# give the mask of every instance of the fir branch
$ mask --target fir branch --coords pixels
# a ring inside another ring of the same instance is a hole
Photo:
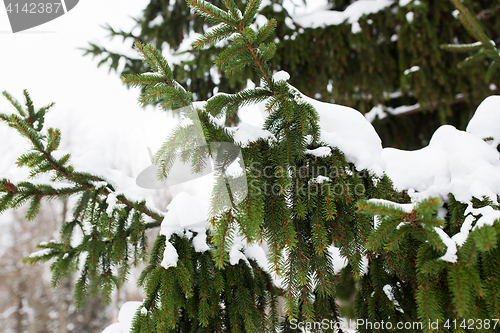
[[[235,61],[231,61],[225,69],[226,73],[233,75],[242,70],[247,66],[251,65],[255,61],[247,59],[242,59],[244,60]]]
[[[242,21],[241,22],[243,26],[249,25],[257,13],[260,6],[262,2],[262,0],[249,0],[247,2]]]
[[[209,20],[217,23],[222,22],[227,24],[231,26],[238,27],[238,22],[232,17],[225,12],[213,5],[203,0],[186,0],[189,6],[195,10],[195,12],[205,17]]]
[[[18,185],[26,188],[27,192],[19,193],[19,195],[26,196],[34,196],[35,198],[63,196],[64,197],[85,191],[90,191],[94,189],[93,181],[101,182],[105,180],[100,177],[89,175],[75,171],[70,167],[64,167],[63,164],[69,159],[69,155],[57,160],[50,154],[57,149],[61,139],[61,135],[59,129],[48,129],[49,137],[41,139],[48,141],[46,148],[41,141],[37,131],[24,120],[14,115],[3,118],[9,125],[13,125],[21,134],[29,139],[34,148],[37,152],[31,152],[20,157],[19,164],[34,167],[38,165],[43,166],[31,176],[51,171],[55,171],[58,176],[63,178],[76,185],[70,188],[55,190],[54,188],[41,185],[34,187],[29,183],[25,182]],[[154,219],[156,222],[148,224],[145,228],[151,228],[159,226],[164,217],[143,206],[142,213]],[[33,104],[26,91],[27,104],[34,119],[41,121],[45,115],[46,107],[42,114],[35,112]],[[27,219],[33,219],[39,208],[39,199],[34,199],[31,209],[28,212]],[[119,195],[117,200],[133,209],[134,204],[123,195]],[[108,196],[111,192],[106,186],[102,193],[104,196]],[[21,198],[16,202],[22,202],[26,199]],[[11,98],[12,102],[16,105],[16,101]]]
[[[470,236],[472,236],[473,240],[479,251],[485,252],[487,251],[491,251],[497,248],[498,240],[498,235],[496,230],[493,226],[485,225],[480,228],[476,229],[472,232]]]
[[[446,247],[441,239],[435,230],[430,230],[422,228],[413,233],[414,236],[423,235],[422,239],[428,241],[430,245],[432,245],[435,249],[440,250],[446,248]]]
[[[497,63],[500,62],[500,53],[496,48],[495,43],[487,37],[479,22],[459,0],[452,0],[455,6],[459,11],[458,17],[465,28],[478,42],[472,44],[452,45],[454,44],[441,45],[441,48],[451,51],[459,52],[478,51],[474,55],[470,56],[457,65],[460,68],[487,57],[493,59],[489,69],[486,74],[486,78],[489,82],[492,76]]]
[[[473,55],[468,57],[458,64],[458,67],[461,68],[471,64],[475,62],[485,58],[486,56],[486,55],[482,49],[479,52]]]
[[[451,268],[448,277],[448,282],[450,286],[453,293],[453,297],[454,305],[456,309],[458,316],[462,317],[467,315],[466,311],[468,306],[469,298],[466,296],[469,292],[466,281],[465,280],[461,273],[460,266],[456,265]]]
[[[141,43],[135,43],[136,48],[145,60],[158,72],[162,75],[167,78],[167,83],[170,87],[172,85],[171,82],[173,75],[170,67],[161,54],[157,49],[150,45],[145,45]]]
[[[26,117],[26,114],[22,108],[21,104],[6,91],[2,91],[2,95],[11,103],[22,117]]]
[[[229,95],[219,94],[208,100],[205,108],[207,112],[211,113],[215,117],[219,117],[223,111],[227,115],[233,114],[237,111],[239,107],[250,104],[258,103],[265,100],[271,96],[271,92],[269,90],[260,88],[254,89],[247,89],[233,95]]]
[[[233,26],[225,24],[221,24],[208,31],[197,39],[192,45],[196,49],[200,49],[210,47],[227,38],[237,31]]]
[[[259,48],[259,50],[262,55],[263,62],[264,61],[268,61],[275,55],[276,51],[276,44],[274,43],[269,43],[268,45],[262,44]]]
[[[88,288],[88,267],[89,266],[85,265],[79,279],[78,280],[75,285],[74,294],[74,304],[76,309],[81,309],[85,303],[86,301],[87,292]]]
[[[479,51],[483,46],[484,45],[480,42],[475,42],[477,43],[463,44],[444,44],[440,46],[440,48],[448,51],[457,52],[462,52]]]
[[[234,0],[223,0],[223,2],[225,6],[231,14],[235,20],[240,20],[242,15],[241,16],[241,11],[239,10],[234,2]]]
[[[438,302],[435,294],[433,289],[431,285],[424,284],[419,286],[416,292],[416,296],[418,309],[419,319],[423,322],[430,323],[428,322],[433,322],[443,317],[440,314],[439,302]]]
[[[459,18],[462,22],[468,29],[467,30],[478,40],[482,42],[484,46],[490,44],[490,40],[486,38],[486,36],[483,30],[477,20],[462,3],[458,0],[452,0],[456,8],[460,11]]]
[[[485,80],[488,82],[490,82],[500,66],[500,61],[492,61],[489,67],[485,76]]]
[[[173,78],[173,74],[171,69],[166,60],[162,55],[159,50],[151,45],[145,45],[141,43],[135,43],[136,48],[140,54],[157,73],[153,75],[146,75],[142,74],[136,75],[127,75],[123,77],[123,82],[130,86],[143,86],[146,90],[139,100],[143,104],[147,102],[156,102],[162,98],[166,98],[162,107],[172,109],[178,107],[186,107],[190,105],[191,101],[191,94],[187,93]],[[162,86],[164,83],[167,87]]]
[[[394,232],[388,237],[387,243],[388,243],[385,248],[386,250],[393,251],[398,250],[400,244],[405,236],[409,233],[410,233],[411,227],[407,226],[402,226]]]
[[[276,19],[271,19],[263,26],[257,31],[255,43],[257,45],[265,41],[275,30],[277,26],[277,22]]]
[[[485,298],[489,310],[496,318],[500,318],[500,273],[498,255],[494,255],[490,253],[485,253],[484,258],[484,263],[482,266],[482,272],[484,275],[489,277],[484,280],[485,286]]]
[[[216,66],[219,66],[224,69],[227,68],[228,60],[229,59],[234,57],[248,48],[247,44],[243,43],[244,42],[239,42],[227,48],[223,51],[215,58],[215,62],[214,62]]]
[[[127,87],[148,87],[152,85],[157,85],[163,83],[169,79],[163,75],[156,73],[152,74],[135,74],[137,75],[128,74],[123,76],[122,80]]]

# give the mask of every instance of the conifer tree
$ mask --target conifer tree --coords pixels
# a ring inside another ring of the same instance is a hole
[[[500,87],[498,76],[485,76],[491,62],[485,59],[486,63],[474,62],[464,71],[457,70],[457,64],[463,59],[458,55],[444,52],[438,47],[442,44],[465,44],[477,41],[461,24],[460,20],[453,15],[455,8],[452,0],[388,1],[381,11],[362,16],[358,21],[361,31],[357,31],[350,22],[322,27],[301,26],[299,19],[282,7],[284,0],[270,0],[261,9],[260,14],[276,19],[278,24],[270,39],[276,42],[276,56],[270,61],[274,70],[285,70],[291,74],[290,83],[307,95],[325,101],[350,106],[365,113],[377,107],[388,115],[382,119],[375,119],[373,123],[385,145],[406,149],[416,149],[426,145],[433,132],[442,124],[449,124],[464,129],[471,117],[471,113],[484,98],[492,93],[491,88]],[[225,45],[201,50],[178,49],[190,33],[202,33],[214,23],[202,23],[183,1],[163,1],[151,0],[137,21],[141,32],[121,31],[108,27],[110,37],[121,37],[131,45],[136,41],[152,44],[164,53],[180,52],[184,55],[173,67],[175,79],[195,93],[198,100],[210,98],[216,91],[237,92],[246,87],[248,78],[258,85],[258,76],[248,68],[230,75],[211,69],[213,61]],[[498,1],[481,0],[465,0],[463,5],[468,7],[498,48],[500,25]],[[100,58],[99,66],[104,63],[117,70],[120,60],[125,64],[121,74],[145,72],[140,58],[126,57],[101,45],[91,44],[85,51]],[[328,0],[329,10],[342,11],[356,3],[356,0]],[[291,2],[315,5],[315,0],[304,0]],[[214,0],[210,3],[219,7],[223,6],[221,0]],[[238,6],[246,2],[234,0]]]
[[[444,205],[438,198],[430,198],[411,204],[408,193],[396,191],[387,176],[356,168],[339,149],[321,140],[319,114],[305,96],[288,82],[285,75],[273,75],[270,65],[278,47],[269,40],[278,22],[272,19],[255,28],[251,25],[262,1],[250,0],[241,9],[231,0],[223,0],[221,8],[202,0],[187,0],[188,5],[199,15],[215,24],[193,44],[198,48],[207,48],[225,39],[229,45],[215,59],[215,64],[229,75],[245,68],[253,70],[260,79],[260,86],[230,94],[217,94],[204,103],[193,104],[193,96],[175,79],[172,69],[156,46],[138,42],[135,47],[147,66],[144,73],[123,75],[124,84],[142,88],[141,103],[157,103],[165,110],[181,109],[185,119],[170,135],[155,156],[160,178],[167,179],[176,159],[190,164],[194,173],[201,172],[208,157],[213,158],[217,180],[212,191],[210,226],[206,231],[209,249],[200,250],[194,244],[200,232],[188,229],[170,234],[159,233],[151,249],[147,249],[145,230],[159,228],[167,217],[148,207],[146,201],[135,201],[118,191],[110,179],[80,171],[71,165],[71,156],[58,153],[61,134],[58,129],[44,129],[44,118],[51,105],[36,110],[29,94],[25,92],[25,108],[8,93],[4,93],[18,114],[0,114],[0,118],[30,141],[32,149],[18,159],[18,166],[31,168],[31,177],[50,173],[54,185],[26,181],[15,184],[7,179],[0,180],[0,212],[29,202],[28,221],[35,216],[43,199],[78,196],[72,219],[62,226],[60,240],[38,245],[46,252],[24,258],[30,264],[52,260],[53,285],[70,272],[78,271],[80,277],[75,288],[75,305],[80,308],[88,294],[100,294],[107,303],[111,292],[125,282],[131,266],[147,260],[139,282],[147,296],[134,317],[133,332],[294,332],[298,321],[317,331],[334,332],[334,327],[313,326],[325,319],[338,322],[341,316],[336,303],[338,280],[330,248],[334,245],[349,262],[340,275],[353,274],[357,281],[356,316],[370,322],[385,322],[386,326],[373,329],[366,324],[357,327],[360,332],[392,332],[397,322],[421,321],[422,326],[407,330],[417,332],[454,332],[471,328],[481,333],[498,329],[500,294],[500,254],[497,249],[500,224],[495,222],[500,207],[489,198],[473,199],[469,205],[449,194],[444,215],[437,212]],[[235,140],[235,134],[216,120],[223,116],[230,117],[242,106],[264,102],[267,114],[264,127],[275,140],[258,138],[245,145]],[[265,243],[268,248],[269,271],[251,256],[233,256],[234,245],[239,238],[247,245]],[[230,149],[218,149],[224,144],[237,145],[246,164],[241,176],[227,175],[226,171],[239,157]],[[468,234],[458,248],[449,235]],[[174,251],[178,256],[175,263],[165,264],[166,256]],[[240,196],[238,190],[242,182],[249,184],[246,195]],[[279,298],[284,304],[284,317],[279,316]],[[459,7],[465,21],[469,23],[467,10]],[[329,150],[331,154],[315,154],[317,148]],[[491,223],[479,220],[484,216],[495,217]],[[481,45],[489,56],[489,40]],[[436,330],[428,324],[437,321],[441,324]],[[227,200],[221,200],[224,190],[228,193]],[[476,34],[482,42],[485,34]],[[206,142],[199,143],[201,133]]]

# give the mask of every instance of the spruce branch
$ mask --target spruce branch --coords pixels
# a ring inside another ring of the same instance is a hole
[[[193,43],[193,48],[198,49],[211,47],[219,42],[229,37],[233,33],[237,32],[237,29],[233,26],[222,23],[213,28],[205,33],[205,34],[201,36]]]
[[[459,11],[458,18],[469,33],[478,42],[467,44],[447,44],[439,46],[443,49],[454,52],[469,52],[476,51],[476,53],[468,57],[460,63],[458,65],[459,68],[479,61],[485,58],[491,59],[491,63],[486,75],[485,79],[489,82],[495,73],[497,67],[500,62],[500,51],[498,50],[494,41],[488,38],[481,25],[474,15],[462,4],[460,0],[452,0],[453,3]]]
[[[239,20],[242,18],[242,14],[241,12],[237,7],[234,1],[235,0],[223,0],[223,3],[235,20]]]
[[[26,190],[20,191],[12,191],[17,186],[4,179],[4,191],[20,196],[19,202],[24,202],[27,197],[34,196],[35,198],[46,197],[67,197],[83,191],[92,191],[95,187],[94,182],[105,182],[106,180],[101,177],[75,171],[71,166],[65,166],[70,157],[69,154],[57,160],[52,154],[59,146],[61,139],[61,133],[59,129],[48,128],[48,137],[41,134],[42,127],[34,127],[35,123],[43,124],[46,111],[53,105],[53,103],[36,111],[27,91],[24,91],[28,113],[30,114],[29,121],[21,118],[14,114],[10,115],[0,114],[0,118],[5,121],[8,125],[18,130],[24,137],[28,138],[32,145],[32,151],[23,155],[18,160],[18,165],[32,168],[31,178],[39,174],[53,172],[55,173],[54,179],[65,179],[74,185],[71,187],[60,189],[56,189],[47,185],[33,185],[27,182],[19,183],[18,187]],[[149,228],[159,225],[163,219],[159,214],[146,207],[142,207],[142,212],[156,221],[156,222],[149,225]],[[20,115],[27,114],[21,108],[20,104],[6,92],[2,93],[11,103],[16,109]],[[133,208],[135,204],[122,195],[118,195],[118,200],[122,203]],[[111,192],[112,185],[105,187],[102,194],[107,197]],[[30,211],[30,220],[34,217],[38,203]]]
[[[418,237],[422,234],[430,243],[439,249],[443,249],[444,245],[439,237],[433,227],[444,225],[443,221],[435,216],[437,210],[441,204],[438,199],[428,199],[421,202],[409,213],[405,212],[402,208],[389,202],[370,202],[362,201],[358,203],[358,207],[361,212],[372,216],[377,215],[380,223],[373,234],[369,237],[367,245],[368,249],[375,250],[379,250],[384,247],[388,250],[396,250],[401,242],[409,236]]]
[[[254,18],[257,13],[260,6],[262,2],[262,0],[249,0],[247,2],[242,21],[241,22],[243,26],[249,25],[250,23]]]
[[[90,55],[94,58],[98,56],[102,56],[102,59],[98,62],[97,67],[101,66],[109,63],[109,72],[113,70],[117,71],[120,64],[120,59],[124,59],[128,63],[133,63],[138,61],[140,59],[134,59],[126,55],[113,52],[105,48],[89,42],[89,48],[78,48],[83,51],[84,51],[83,55]],[[131,35],[128,37],[136,39],[136,37]],[[112,28],[108,26],[108,30]],[[114,36],[113,32],[110,36]],[[125,38],[127,36],[122,36]]]
[[[26,215],[26,220],[33,220],[38,213],[43,199],[66,198],[72,196],[79,196],[73,215],[73,220],[64,224],[61,228],[61,242],[52,242],[47,245],[38,244],[45,252],[25,257],[24,262],[31,264],[54,260],[50,267],[52,271],[52,283],[55,288],[61,279],[77,269],[78,263],[82,256],[86,256],[85,263],[75,290],[75,304],[78,309],[84,304],[87,292],[94,294],[100,292],[104,302],[109,302],[111,292],[125,280],[128,270],[128,262],[133,259],[135,266],[139,263],[138,259],[145,258],[145,230],[159,226],[163,219],[161,215],[147,207],[144,202],[140,203],[131,201],[123,194],[116,195],[117,201],[125,207],[113,207],[113,213],[108,216],[106,198],[115,192],[113,185],[102,177],[76,171],[68,162],[71,156],[67,154],[57,159],[52,155],[58,148],[61,141],[61,133],[59,129],[49,128],[46,133],[42,134],[46,111],[54,104],[36,110],[29,94],[25,90],[26,110],[23,110],[19,103],[8,94],[3,94],[13,105],[19,115],[0,114],[1,119],[16,130],[31,143],[31,150],[18,158],[18,166],[31,168],[30,178],[43,174],[52,174],[51,182],[65,181],[65,185],[56,187],[48,184],[34,184],[28,181],[23,181],[15,184],[7,179],[0,179],[0,212],[10,208],[16,208],[25,203],[30,202]],[[73,248],[70,241],[78,225],[83,237],[79,245]],[[154,222],[145,223],[142,216],[150,216]],[[135,250],[132,259],[128,249],[131,244]],[[121,278],[114,275],[114,267],[117,267]]]
[[[125,84],[130,87],[142,87],[144,90],[139,98],[139,102],[144,105],[161,101],[162,108],[171,110],[183,107],[188,107],[191,103],[192,97],[190,93],[186,92],[178,82],[173,79],[173,73],[170,67],[158,49],[151,45],[147,45],[137,42],[135,46],[138,52],[144,60],[155,72],[151,75],[140,74],[134,75],[124,75],[122,79]]]
[[[221,52],[215,59],[215,64],[230,74],[240,70],[249,65],[253,65],[254,69],[261,78],[263,83],[263,88],[249,89],[233,95],[218,94],[207,101],[206,110],[217,116],[223,112],[230,118],[239,107],[249,103],[256,103],[268,100],[273,100],[279,113],[274,116],[278,126],[265,125],[278,137],[282,139],[282,144],[287,151],[286,157],[287,163],[292,163],[297,158],[303,158],[307,143],[305,137],[311,133],[314,143],[319,137],[318,117],[313,107],[302,101],[295,100],[293,89],[284,81],[274,82],[272,75],[267,63],[274,55],[276,51],[276,45],[272,43],[265,44],[264,42],[276,28],[276,20],[270,20],[262,27],[255,31],[249,26],[262,1],[253,0],[248,2],[242,18],[233,32],[229,33],[230,29],[220,30],[225,24],[224,20],[219,20],[219,26],[209,31],[192,45],[196,48],[203,46],[203,41],[209,41],[217,36],[217,41],[231,37],[230,46]],[[211,18],[219,17],[221,13],[226,13],[229,17],[234,9],[232,2],[224,2],[229,12],[224,12],[203,1],[196,1],[195,10],[199,10],[201,6]],[[296,108],[306,111],[292,114],[291,110]],[[290,134],[298,127],[299,137]],[[281,120],[286,117],[286,121]]]
[[[277,22],[276,19],[271,19],[257,31],[256,35],[255,44],[258,45],[268,39],[275,30],[277,26]]]
[[[238,27],[239,23],[238,20],[231,15],[215,6],[203,0],[186,0],[189,6],[194,9],[194,11],[200,15],[205,17],[209,21],[217,23],[222,22],[231,26]]]

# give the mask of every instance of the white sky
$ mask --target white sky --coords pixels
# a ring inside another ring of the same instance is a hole
[[[101,26],[107,23],[116,28],[129,29],[134,23],[130,16],[138,17],[148,0],[108,0],[104,1],[84,0],[78,3],[76,7],[63,16],[45,24],[13,35],[3,5],[0,9],[0,37],[2,48],[0,55],[0,90],[6,90],[18,97],[26,87],[38,104],[54,101],[67,112],[105,113],[136,108],[136,94],[127,91],[122,85],[116,72],[108,75],[107,67],[96,68],[97,61],[88,56],[82,57],[83,51],[76,48],[85,47],[89,41],[106,46],[111,44],[105,30]],[[121,45],[121,39],[112,42],[115,47]],[[0,107],[5,107],[3,100]]]
[[[85,151],[99,143],[104,144],[107,151],[112,155],[123,154],[128,155],[127,141],[131,138],[129,134],[137,125],[137,118],[142,118],[152,110],[143,110],[137,103],[139,89],[128,90],[121,81],[117,72],[109,72],[109,67],[105,65],[98,69],[97,64],[100,59],[84,56],[79,47],[86,47],[89,41],[115,51],[122,51],[135,56],[135,51],[130,49],[131,41],[123,42],[122,38],[109,39],[103,26],[108,23],[115,29],[129,30],[135,25],[131,17],[139,17],[149,0],[82,0],[68,13],[52,21],[25,31],[13,34],[3,4],[0,8],[0,41],[2,48],[0,55],[0,91],[6,90],[23,103],[22,90],[27,88],[37,108],[55,101],[55,106],[48,114],[45,126],[61,128],[63,137],[61,147],[75,153]],[[25,150],[20,148],[16,150],[21,140],[15,132],[1,122],[0,127],[0,152],[9,153],[0,155],[0,178],[6,177],[7,167],[16,156],[10,156]],[[1,95],[0,100],[0,113],[10,113],[14,110]],[[121,140],[109,140],[110,136],[124,138]],[[129,156],[118,157],[118,161],[126,160]],[[115,156],[108,156],[112,160],[116,160]]]

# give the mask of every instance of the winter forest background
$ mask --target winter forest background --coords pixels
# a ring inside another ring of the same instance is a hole
[[[489,57],[463,65],[462,61],[479,50],[471,48],[458,54],[440,46],[447,44],[470,44],[478,42],[463,26],[452,1],[392,0],[269,0],[263,2],[254,24],[261,27],[268,19],[275,18],[278,26],[269,39],[277,44],[275,56],[268,62],[276,80],[285,80],[303,94],[319,101],[348,106],[358,110],[376,130],[365,127],[358,133],[350,134],[351,127],[322,126],[322,134],[330,135],[332,145],[340,148],[357,168],[389,173],[396,187],[414,198],[430,196],[444,198],[451,192],[465,203],[473,195],[495,197],[500,194],[496,172],[499,166],[491,157],[492,152],[464,137],[462,133],[440,125],[447,124],[487,141],[496,153],[500,124],[498,97],[486,100],[473,123],[469,121],[486,97],[499,94],[499,72],[490,70],[492,61]],[[157,112],[159,107],[153,103],[142,108],[136,103],[140,89],[125,89],[119,77],[151,71],[133,48],[135,42],[155,45],[171,65],[175,79],[193,94],[193,101],[205,101],[219,92],[234,93],[260,85],[260,77],[249,67],[231,76],[212,66],[225,44],[202,50],[192,50],[191,46],[209,26],[182,1],[111,1],[106,4],[85,0],[66,17],[33,31],[53,30],[57,33],[0,35],[8,46],[0,57],[0,91],[6,90],[19,101],[23,100],[22,90],[28,88],[36,107],[57,102],[45,120],[48,126],[60,128],[63,136],[59,150],[71,152],[76,165],[87,166],[90,172],[105,172],[91,162],[102,156],[107,164],[102,169],[117,170],[133,179],[149,164],[148,146],[155,151],[179,121],[179,115]],[[70,198],[45,202],[33,222],[24,220],[28,205],[16,210],[4,211],[0,217],[0,326],[7,332],[99,332],[118,319],[118,309],[127,301],[142,301],[146,296],[134,285],[146,263],[131,270],[128,284],[112,294],[109,306],[103,305],[100,296],[89,297],[81,312],[76,312],[72,295],[79,274],[73,274],[57,282],[58,288],[51,288],[50,263],[30,266],[21,263],[22,258],[37,250],[34,245],[59,238],[59,229],[70,217],[76,201]],[[29,145],[3,122],[0,126],[0,177],[17,183],[29,173],[15,166],[16,159],[26,151]],[[359,272],[351,268],[340,270],[346,264],[336,248],[337,298],[342,318],[355,318],[353,295]],[[467,1],[462,2],[474,15],[497,50],[500,42],[500,3],[496,1]],[[262,126],[263,118],[258,108],[247,107],[223,119],[225,126]],[[157,210],[164,210],[172,198],[165,190],[144,190],[141,195],[148,197]],[[448,250],[443,253],[444,261],[453,262],[456,253],[446,237],[440,235]],[[471,204],[463,215],[498,217],[496,210],[489,215]],[[363,122],[346,110],[346,117],[331,117],[332,123],[341,119],[358,125]],[[1,100],[0,113],[10,114],[14,110],[5,98]],[[327,115],[328,107],[303,97],[323,115]],[[467,237],[463,229],[457,234],[456,244],[461,246]],[[397,310],[392,294],[384,289],[393,312]],[[242,141],[262,134],[249,131],[238,138]],[[151,247],[158,230],[147,230]],[[383,150],[376,144],[378,134],[384,148],[398,148]],[[419,150],[420,155],[410,155],[402,150]],[[309,154],[321,158],[325,152],[320,150]],[[221,8],[223,1],[210,1]],[[460,164],[461,169],[452,169],[451,164]],[[445,176],[427,179],[429,174]],[[94,6],[103,6],[98,14]],[[113,39],[101,38],[108,33]]]

